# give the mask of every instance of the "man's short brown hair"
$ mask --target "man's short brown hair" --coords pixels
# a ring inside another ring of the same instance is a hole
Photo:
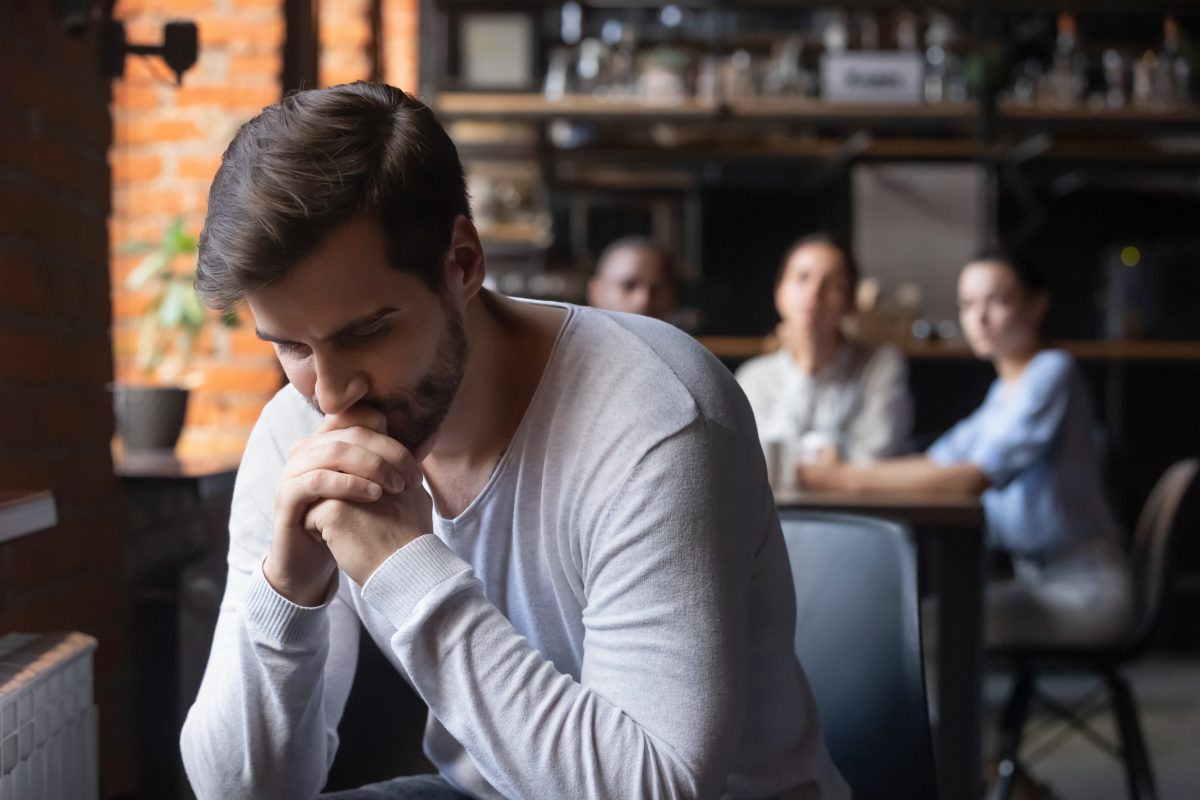
[[[471,217],[463,169],[454,144],[431,110],[403,91],[384,84],[360,82],[322,89],[301,91],[266,109],[242,126],[227,149],[210,191],[207,218],[200,238],[196,288],[209,306],[230,308],[246,295],[282,277],[290,267],[310,254],[329,233],[353,219],[364,216],[376,220],[384,234],[392,267],[416,274],[435,293],[443,288],[443,261],[457,216]]]

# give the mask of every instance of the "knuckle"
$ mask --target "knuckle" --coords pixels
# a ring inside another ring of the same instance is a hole
[[[348,493],[354,490],[356,483],[356,479],[352,476],[344,473],[340,473],[336,476],[335,480],[337,487],[342,493]]]
[[[304,474],[303,479],[303,488],[310,493],[315,494],[321,490],[324,476],[322,471],[314,470]]]

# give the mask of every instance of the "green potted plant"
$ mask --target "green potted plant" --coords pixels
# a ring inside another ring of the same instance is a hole
[[[139,325],[135,363],[142,378],[138,383],[118,383],[114,389],[114,407],[118,432],[127,450],[172,450],[177,442],[184,423],[190,388],[197,382],[190,370],[201,335],[215,321],[217,328],[237,326],[238,320],[233,311],[217,316],[206,309],[194,289],[197,238],[185,231],[182,217],[171,220],[158,244],[132,243],[128,249],[147,253],[127,278],[124,286],[131,291],[151,291],[151,298]]]

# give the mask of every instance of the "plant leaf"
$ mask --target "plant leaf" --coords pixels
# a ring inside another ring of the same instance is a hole
[[[156,250],[143,259],[129,275],[126,280],[126,288],[133,290],[138,290],[142,288],[154,277],[166,271],[169,261],[167,254],[161,250]]]
[[[162,303],[158,310],[157,318],[160,325],[166,328],[173,328],[179,326],[183,318],[186,295],[183,289],[177,281],[168,281]]]
[[[206,321],[206,310],[190,283],[183,283],[181,289],[184,293],[185,298],[182,316],[182,321],[185,328],[194,334],[202,328]]]

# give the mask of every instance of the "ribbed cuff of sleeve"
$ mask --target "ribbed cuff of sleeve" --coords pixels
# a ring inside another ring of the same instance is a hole
[[[420,600],[439,584],[470,569],[470,565],[459,557],[437,536],[425,533],[394,553],[378,567],[362,587],[362,597],[372,606],[398,627],[408,618]]]
[[[247,588],[243,599],[247,620],[267,642],[285,646],[303,645],[314,639],[324,641],[323,633],[327,624],[326,609],[337,591],[340,576],[337,572],[322,606],[308,607],[297,605],[281,595],[272,587],[259,567]]]

